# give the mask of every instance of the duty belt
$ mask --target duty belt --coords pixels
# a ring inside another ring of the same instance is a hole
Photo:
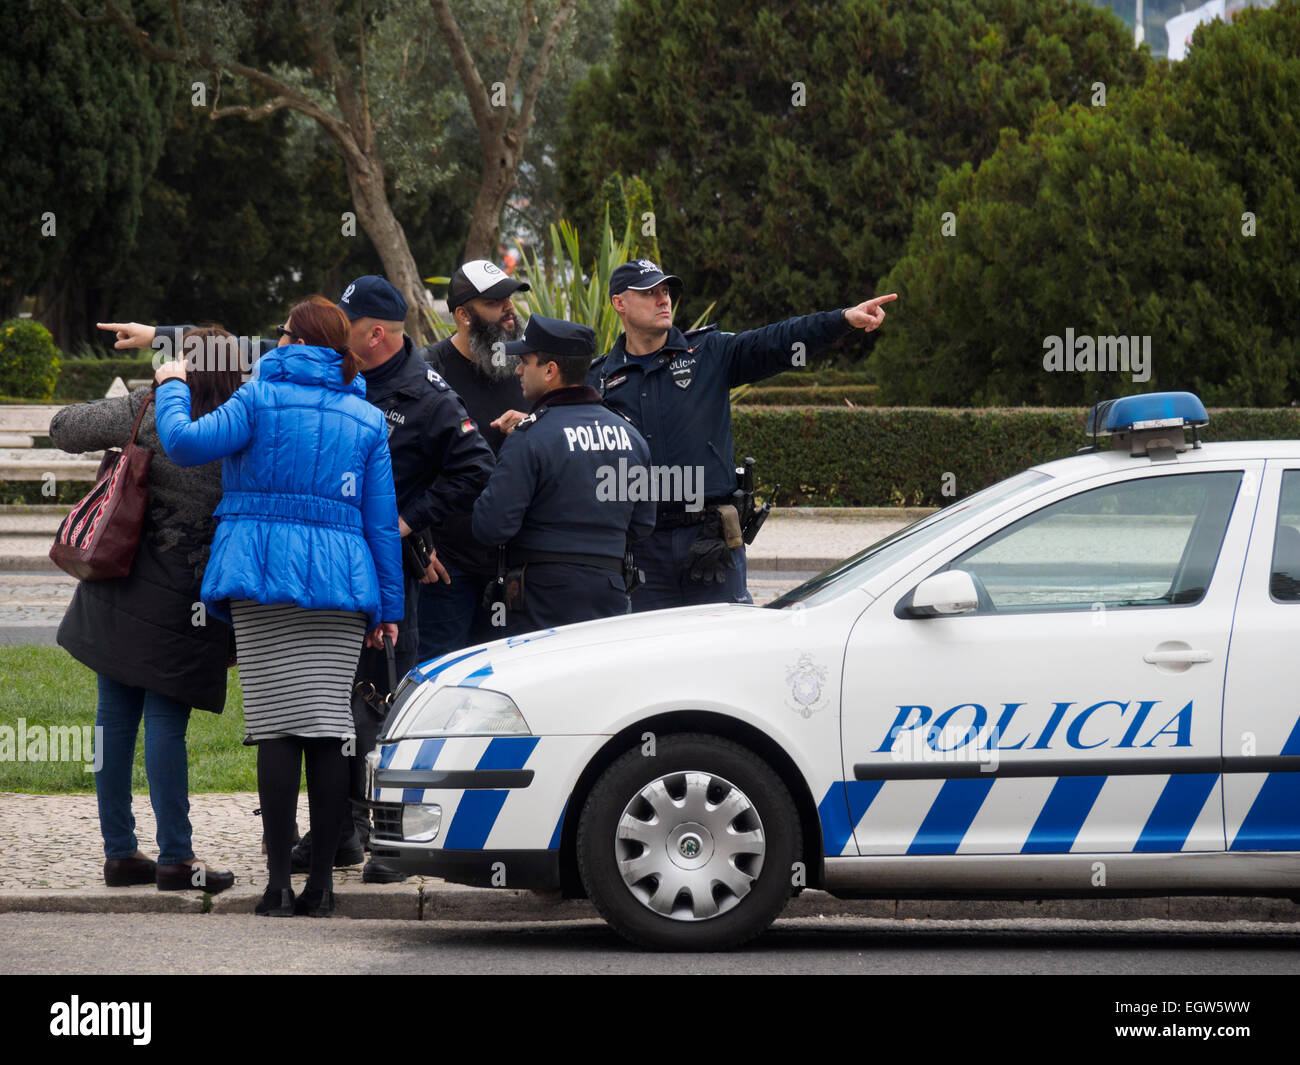
[[[719,505],[731,502],[726,498],[707,500],[701,509],[694,511],[675,508],[669,509],[660,509],[657,513],[655,531],[669,530],[701,524],[708,520]]]
[[[556,553],[539,551],[522,548],[511,548],[508,553],[508,565],[512,567],[534,563],[556,563],[591,566],[619,574],[623,574],[624,564],[623,558],[582,554]]]

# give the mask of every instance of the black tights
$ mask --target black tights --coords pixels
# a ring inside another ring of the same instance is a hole
[[[267,849],[268,887],[273,890],[290,889],[291,853],[303,760],[305,754],[310,824],[312,838],[311,863],[307,887],[314,890],[331,889],[333,860],[344,821],[349,812],[349,766],[343,751],[344,740],[337,738],[304,738],[291,736],[265,740],[259,744],[257,762],[258,787]]]

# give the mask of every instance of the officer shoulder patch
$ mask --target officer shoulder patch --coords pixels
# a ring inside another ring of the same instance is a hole
[[[715,322],[701,327],[687,331],[682,335],[687,339],[693,339],[718,330],[718,326]]]
[[[439,391],[450,391],[450,385],[431,367],[426,367],[426,376],[428,381]]]
[[[515,426],[515,430],[525,430],[538,421],[546,412],[548,408],[543,406],[521,419]]]

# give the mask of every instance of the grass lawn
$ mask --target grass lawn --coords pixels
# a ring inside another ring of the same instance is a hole
[[[20,719],[24,719],[29,737],[34,727],[94,725],[97,696],[96,675],[58,646],[0,646],[0,728],[13,729],[15,744]],[[193,709],[187,735],[189,762],[189,792],[256,791],[255,749],[243,745],[242,695],[236,670],[230,671],[226,707],[221,715]],[[94,779],[83,762],[21,761],[6,751],[0,762],[0,791],[42,793],[94,792]],[[143,727],[137,741],[133,778],[133,792],[145,794]]]

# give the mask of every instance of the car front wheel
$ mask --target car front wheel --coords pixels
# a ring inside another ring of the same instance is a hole
[[[750,750],[723,738],[697,734],[659,736],[650,754],[637,747],[621,756],[605,770],[584,804],[578,828],[577,855],[584,887],[603,917],[625,938],[640,945],[662,950],[723,950],[736,947],[762,932],[778,916],[792,892],[793,864],[801,852],[801,827],[789,791],[768,764]]]

